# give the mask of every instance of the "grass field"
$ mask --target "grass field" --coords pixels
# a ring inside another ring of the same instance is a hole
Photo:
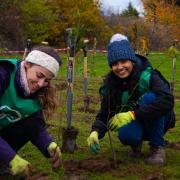
[[[165,139],[173,143],[171,146],[166,148],[167,160],[167,164],[163,167],[152,166],[144,164],[144,161],[148,154],[148,143],[144,141],[142,152],[142,156],[138,158],[131,158],[127,156],[128,147],[123,145],[118,141],[116,133],[111,133],[111,137],[113,141],[113,145],[116,155],[118,164],[117,168],[112,168],[106,167],[100,172],[94,170],[96,169],[83,169],[79,167],[79,169],[71,169],[67,171],[65,164],[66,160],[71,160],[72,164],[76,162],[72,160],[82,161],[80,160],[85,160],[90,163],[89,159],[99,159],[103,162],[110,159],[113,159],[113,155],[110,146],[109,139],[107,133],[104,139],[100,141],[101,150],[99,155],[94,155],[89,152],[86,140],[89,134],[92,122],[94,121],[96,114],[99,108],[99,96],[98,91],[104,76],[109,70],[106,58],[106,54],[98,54],[94,55],[89,55],[88,60],[88,95],[90,98],[90,107],[93,113],[86,112],[81,111],[84,105],[83,99],[84,95],[83,78],[83,56],[78,56],[75,61],[74,74],[74,93],[73,102],[72,125],[78,129],[79,133],[76,141],[78,148],[73,154],[65,153],[62,154],[63,160],[63,168],[57,172],[53,172],[49,163],[49,160],[44,158],[42,154],[30,143],[29,143],[19,151],[20,155],[32,163],[33,166],[39,171],[47,172],[49,175],[49,180],[57,180],[61,179],[74,180],[124,180],[148,180],[159,179],[176,180],[180,179],[180,147],[174,144],[180,141],[180,63],[180,56],[178,56],[176,65],[175,86],[175,102],[176,126],[174,129],[170,129],[165,136]],[[62,55],[63,64],[61,68],[57,79],[54,80],[54,84],[58,87],[59,107],[51,118],[47,120],[48,130],[54,137],[61,147],[62,142],[61,129],[66,126],[66,119],[67,97],[66,95],[67,91],[65,87],[66,85],[67,69],[67,59],[66,55]],[[153,65],[153,67],[159,69],[169,82],[171,81],[172,73],[172,60],[166,57],[165,54],[150,54],[148,57]],[[99,166],[102,164],[99,161]]]

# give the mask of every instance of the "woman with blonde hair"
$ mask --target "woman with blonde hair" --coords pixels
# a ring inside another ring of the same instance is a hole
[[[51,81],[57,74],[62,61],[56,50],[51,47],[45,46],[38,46],[31,51],[27,56],[24,61],[19,61],[16,59],[1,59],[0,62],[0,130],[0,174],[7,174],[27,176],[31,173],[32,168],[32,164],[17,154],[18,150],[24,146],[30,140],[43,154],[46,157],[51,158],[52,167],[55,171],[60,167],[61,163],[60,164],[61,154],[60,149],[46,130],[45,125],[45,116],[48,116],[52,113],[56,106],[55,95],[53,86],[51,85]]]

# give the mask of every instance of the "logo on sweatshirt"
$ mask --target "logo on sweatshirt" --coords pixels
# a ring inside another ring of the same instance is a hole
[[[13,109],[8,106],[4,105],[5,106],[1,106],[0,109],[0,120],[4,119],[9,121],[10,122],[15,122],[19,121],[22,117],[22,115],[18,111]]]

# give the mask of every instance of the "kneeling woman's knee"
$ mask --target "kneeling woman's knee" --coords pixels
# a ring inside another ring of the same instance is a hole
[[[147,92],[149,93],[145,93],[140,99],[140,105],[143,105],[148,104],[152,102],[156,99],[156,94],[151,92]]]
[[[131,128],[130,128],[127,126],[129,125],[125,126],[121,128],[119,128],[118,133],[118,137],[122,144],[135,146],[139,144],[141,142],[142,138],[142,131],[140,127],[136,127],[135,129]]]

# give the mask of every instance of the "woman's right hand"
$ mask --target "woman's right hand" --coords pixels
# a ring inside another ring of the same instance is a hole
[[[61,151],[59,147],[55,142],[51,142],[48,147],[48,151],[50,155],[52,167],[53,170],[56,171],[61,167],[62,163],[61,160],[62,162],[61,157],[62,159]]]
[[[13,159],[11,160],[9,166],[10,164],[10,168],[12,175],[16,175],[21,176],[23,177],[28,176],[31,174],[32,169],[33,169],[31,164],[27,161],[19,156],[20,155],[15,155]]]

